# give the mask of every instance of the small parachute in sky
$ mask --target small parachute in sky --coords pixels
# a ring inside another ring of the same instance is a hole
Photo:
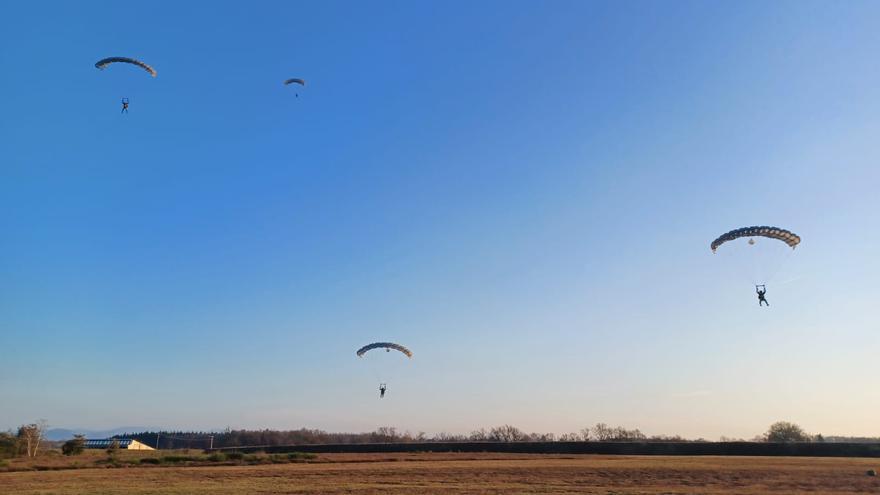
[[[794,249],[800,243],[801,238],[792,232],[781,228],[768,226],[751,226],[732,230],[720,236],[711,243],[710,247],[714,253],[724,243],[737,239],[747,237],[751,238],[756,237],[765,237],[782,241]],[[750,239],[749,244],[754,245],[753,239]]]
[[[111,64],[118,63],[125,63],[137,66],[147,71],[152,77],[156,77],[157,73],[155,69],[149,65],[145,63],[135,59],[124,57],[107,57],[95,63],[95,67],[102,70]]]
[[[404,354],[409,358],[412,358],[412,352],[405,347],[399,344],[387,342],[378,342],[376,343],[372,343],[362,347],[356,353],[358,357],[362,357],[367,352],[374,349],[385,349],[387,353],[392,350],[396,350]]]

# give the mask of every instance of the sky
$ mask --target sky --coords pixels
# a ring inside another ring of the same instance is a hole
[[[880,75],[880,5],[875,2],[504,1],[296,2],[9,2],[0,20],[0,251],[0,430],[43,418],[56,427],[253,428],[318,428],[335,431],[370,431],[384,424],[411,431],[462,433],[507,423],[527,431],[565,433],[603,422],[658,434],[752,438],[780,419],[826,435],[880,435],[878,299]],[[712,254],[710,241],[731,228],[764,224],[789,228],[804,239],[767,283],[770,308],[758,308],[751,279],[740,275],[738,252]],[[390,353],[357,359],[355,349],[374,341],[397,341],[415,352],[412,361]],[[159,71],[156,79],[132,66],[93,67],[109,55],[139,58]],[[304,89],[281,84],[291,76],[307,80]],[[388,381],[388,396],[378,399],[378,380]],[[122,96],[130,99],[130,113],[120,114]]]

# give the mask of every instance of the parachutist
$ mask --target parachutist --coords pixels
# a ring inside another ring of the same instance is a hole
[[[385,397],[384,396],[386,391],[386,384],[382,383],[379,387],[380,395],[380,399]]]
[[[128,110],[129,102],[128,98],[123,98],[121,101],[122,105],[122,109],[121,113],[128,113]]]
[[[756,285],[756,291],[758,298],[759,302],[759,306],[761,306],[765,303],[769,308],[769,303],[765,298],[766,291],[766,287],[763,285]]]

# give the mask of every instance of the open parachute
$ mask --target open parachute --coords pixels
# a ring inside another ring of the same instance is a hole
[[[107,57],[95,63],[95,67],[101,70],[105,69],[108,66],[115,63],[123,63],[135,65],[147,71],[152,77],[156,77],[157,73],[155,69],[149,65],[141,61],[135,59],[124,57]]]
[[[300,84],[298,85],[305,86],[305,82],[303,79],[297,78],[292,78],[284,81],[284,85],[289,85],[293,83]]]
[[[757,237],[763,237],[780,240],[792,248],[794,248],[800,243],[801,238],[792,232],[782,228],[767,226],[752,226],[732,230],[720,236],[713,241],[710,246],[714,253],[724,243],[737,239],[746,237],[750,238]]]
[[[389,353],[391,349],[399,351],[411,359],[413,353],[405,347],[399,344],[387,342],[379,342],[373,343],[364,346],[357,351],[357,356],[362,357],[367,352],[374,349],[386,349]]]

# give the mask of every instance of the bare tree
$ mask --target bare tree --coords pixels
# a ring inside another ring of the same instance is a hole
[[[440,432],[433,437],[430,441],[441,442],[459,442],[467,440],[467,439],[464,435],[452,434],[445,432]]]
[[[32,457],[36,456],[44,435],[48,427],[48,422],[44,419],[40,419],[35,423],[19,426],[18,435],[19,438],[26,448],[27,456]]]
[[[611,441],[614,437],[614,429],[611,427],[604,423],[597,423],[592,429],[593,436],[599,441]]]
[[[383,426],[377,429],[373,434],[373,441],[382,443],[386,443],[393,442],[399,439],[399,435],[395,427]]]
[[[478,429],[480,430],[473,430],[468,437],[470,441],[480,442],[478,441],[487,441],[489,436],[488,432],[483,428]]]
[[[502,426],[490,428],[488,440],[499,442],[516,442],[528,440],[528,435],[516,427],[511,425],[502,425]]]
[[[593,438],[591,433],[591,429],[589,428],[582,428],[580,432],[580,440],[587,442],[591,440]]]

